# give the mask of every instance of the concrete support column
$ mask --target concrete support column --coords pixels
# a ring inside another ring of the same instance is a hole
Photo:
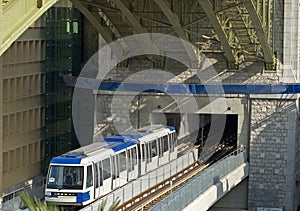
[[[299,0],[285,0],[283,4],[283,42],[283,82],[299,82],[299,71],[298,73],[299,67],[299,33],[298,35],[299,29]]]
[[[0,48],[1,48],[3,41],[3,36],[4,32],[3,34],[4,29],[3,22],[4,22],[3,17],[3,6],[1,2],[0,7],[0,23],[3,23],[1,24],[0,25]]]
[[[256,96],[251,101],[251,111],[250,122],[251,126],[250,141],[250,160],[249,181],[248,204],[249,210],[256,211],[258,207],[277,208],[281,208],[286,211],[291,211],[295,210],[296,205],[294,200],[296,188],[295,176],[296,154],[296,135],[297,113],[297,99],[290,96],[275,98],[268,98],[263,95],[261,99]]]
[[[1,209],[3,190],[3,146],[2,148],[3,144],[3,107],[3,60],[1,55],[0,57],[0,207]]]

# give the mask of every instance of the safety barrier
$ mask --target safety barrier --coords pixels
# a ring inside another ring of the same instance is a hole
[[[170,211],[181,210],[184,208],[200,195],[200,194],[204,192],[219,181],[223,177],[229,173],[242,164],[247,162],[247,153],[246,148],[243,146],[238,149],[234,151],[217,162],[205,170],[185,184],[184,186],[177,190],[162,200],[150,209],[151,211],[158,210]]]

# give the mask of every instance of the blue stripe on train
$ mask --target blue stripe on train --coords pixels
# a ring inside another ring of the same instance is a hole
[[[76,202],[80,202],[78,203],[88,201],[90,198],[90,191],[83,193],[77,193],[76,200]]]
[[[68,154],[66,155],[60,155],[62,156],[52,158],[51,163],[54,164],[52,163],[61,164],[80,164],[82,159],[87,156],[83,154]]]
[[[169,131],[174,131],[175,129],[175,127],[171,126],[167,126],[165,127],[171,130]]]

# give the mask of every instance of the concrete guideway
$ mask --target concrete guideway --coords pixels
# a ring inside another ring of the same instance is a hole
[[[249,175],[249,164],[247,161],[247,151],[245,147],[241,147],[236,150],[215,163],[199,174],[186,183],[183,187],[175,191],[150,209],[151,211],[160,210],[170,211],[181,210],[187,211],[192,210],[196,210],[203,211],[207,210],[215,203],[231,190],[235,187]]]
[[[217,183],[213,185],[203,193],[196,198],[193,202],[183,209],[183,211],[195,210],[202,211],[208,210],[211,206],[226,194],[236,186],[244,179],[248,176],[249,172],[249,164],[247,163],[243,163],[231,172],[229,173],[218,181]]]

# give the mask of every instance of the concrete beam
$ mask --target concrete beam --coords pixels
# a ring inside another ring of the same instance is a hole
[[[237,58],[236,58],[232,49],[229,42],[228,37],[223,27],[222,26],[220,21],[218,17],[213,9],[213,7],[210,1],[208,0],[198,0],[198,1],[205,12],[210,21],[210,22],[212,25],[216,34],[217,34],[226,56],[229,64],[236,64],[237,62]]]

